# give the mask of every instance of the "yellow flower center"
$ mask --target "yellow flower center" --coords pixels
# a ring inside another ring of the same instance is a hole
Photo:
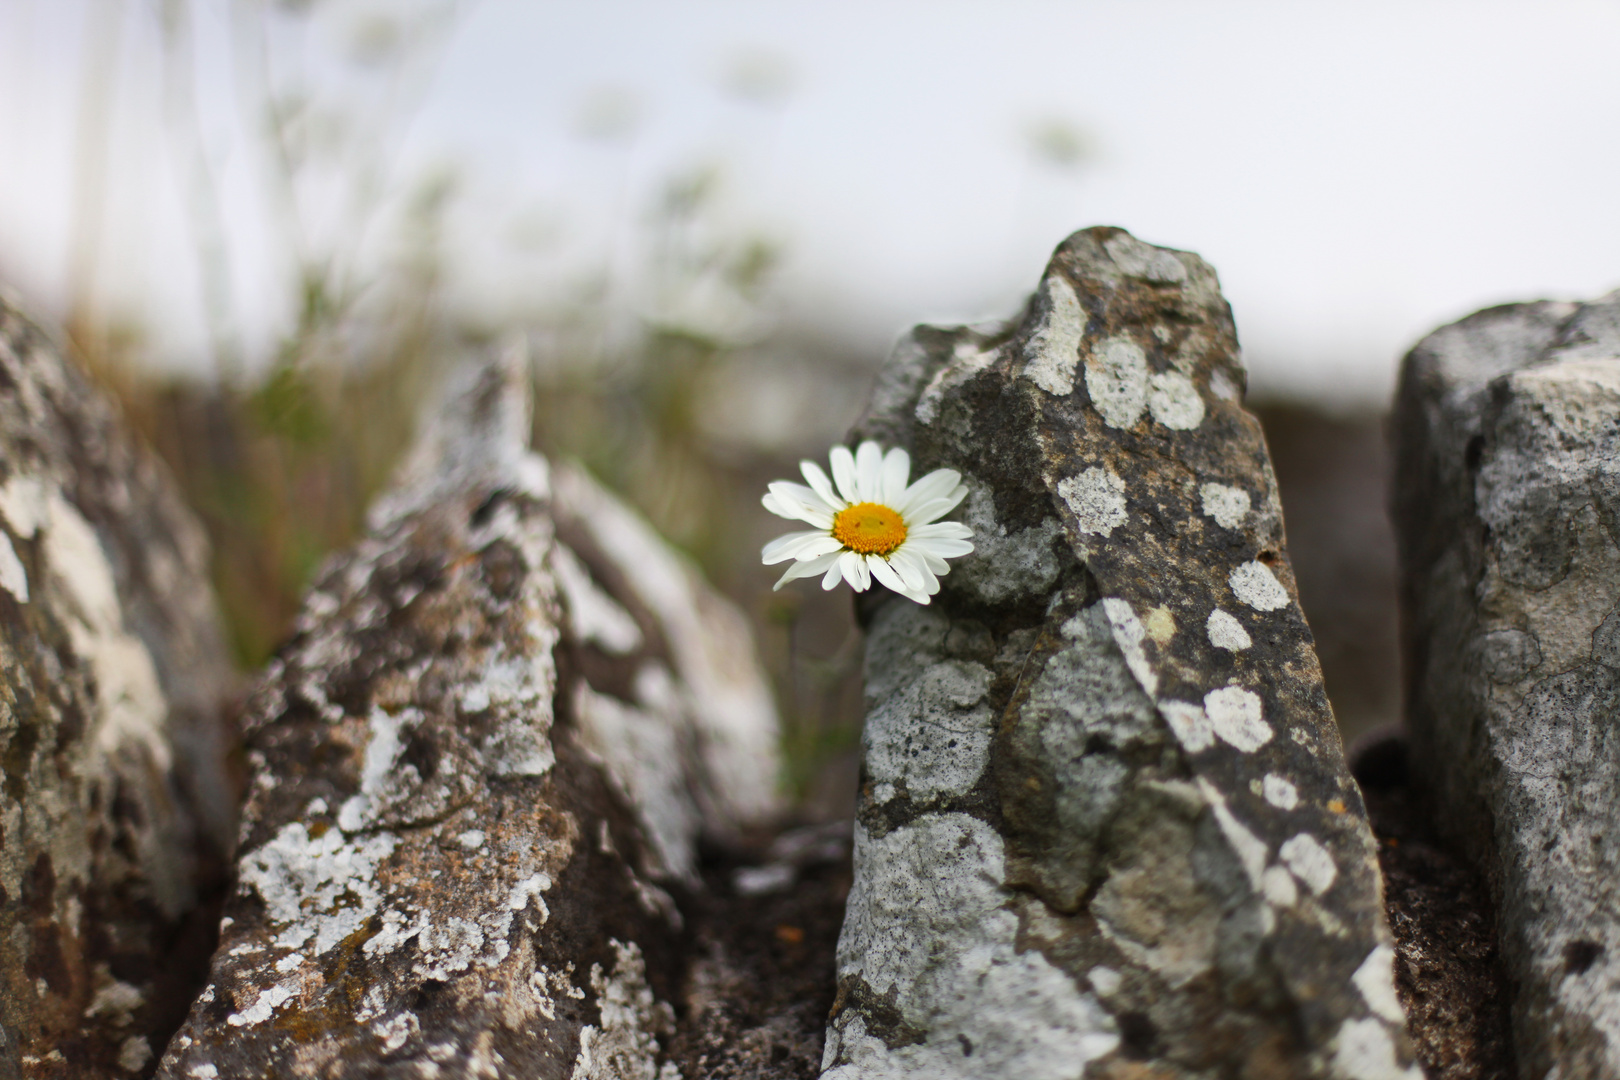
[[[836,514],[832,526],[832,535],[847,548],[859,553],[887,556],[903,544],[907,536],[907,529],[899,514],[889,507],[877,503],[865,502],[851,505]]]

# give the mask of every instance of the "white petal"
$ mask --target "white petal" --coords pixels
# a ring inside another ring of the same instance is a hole
[[[927,604],[929,592],[922,581],[913,583],[899,574],[899,567],[893,559],[885,560],[877,556],[868,556],[868,567],[876,578],[883,580],[880,568],[890,574],[895,580],[891,582],[886,580],[882,582],[892,590],[918,603]]]
[[[966,490],[963,486],[947,497],[934,499],[920,504],[914,504],[910,512],[902,516],[908,527],[930,524],[955,508],[966,494]]]
[[[931,472],[907,488],[893,507],[903,518],[910,520],[909,508],[937,499],[947,497],[960,485],[960,474],[950,469],[939,469]]]
[[[789,581],[803,577],[810,577],[823,572],[830,566],[836,571],[838,552],[816,558],[794,562],[772,588],[778,590]]]
[[[940,537],[936,538],[931,537],[908,540],[908,547],[915,547],[919,550],[944,558],[958,557],[971,553],[974,549],[973,543],[967,541]]]
[[[770,484],[768,493],[762,500],[762,505],[773,513],[786,518],[805,521],[822,529],[831,529],[834,511],[809,487],[785,481],[775,481]]]
[[[940,538],[957,539],[970,539],[973,534],[969,527],[959,522],[939,522],[914,526],[908,529],[908,535],[922,539],[936,539]]]
[[[941,574],[948,572],[948,565],[943,557],[933,553],[925,547],[918,544],[915,539],[908,538],[907,542],[893,554],[896,555],[905,554],[926,568],[930,573]]]
[[[879,501],[892,508],[904,495],[909,477],[910,467],[910,456],[904,449],[896,447],[888,451],[883,459],[882,468],[881,496]]]
[[[844,551],[839,556],[839,566],[844,578],[855,591],[866,591],[870,586],[870,575],[865,566],[864,558],[858,553],[851,551]]]
[[[815,530],[786,534],[765,545],[762,551],[762,561],[766,566],[790,559],[809,559],[840,550],[844,545],[824,531]]]
[[[883,454],[881,447],[876,442],[868,441],[861,444],[856,453],[856,479],[861,501],[883,502],[882,480]]]
[[[909,593],[910,589],[891,566],[887,560],[880,556],[869,554],[864,557],[866,568],[873,578],[892,591],[903,595]]]
[[[821,585],[824,591],[832,591],[842,578],[842,556],[845,552],[840,552],[833,556],[822,578]]]
[[[889,560],[890,564],[908,588],[920,591],[925,587],[927,573],[926,565],[917,553],[903,547],[891,554]]]
[[[834,511],[842,509],[846,502],[838,497],[827,474],[814,461],[804,460],[800,462],[801,471],[809,485]]]
[[[854,457],[848,449],[840,445],[832,448],[830,452],[832,475],[839,493],[848,504],[861,501],[856,483],[856,471]]]

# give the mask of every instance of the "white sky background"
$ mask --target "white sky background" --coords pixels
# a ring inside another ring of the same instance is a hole
[[[1066,232],[1090,224],[1120,224],[1148,241],[1194,250],[1215,264],[1235,312],[1257,392],[1303,394],[1333,406],[1382,402],[1401,352],[1431,327],[1502,300],[1601,294],[1620,283],[1620,3],[1128,2],[730,2],[481,0],[464,10],[400,147],[398,181],[448,162],[462,178],[450,220],[458,296],[468,310],[495,320],[554,299],[564,282],[608,263],[670,175],[708,161],[725,168],[729,217],[783,241],[788,319],[818,325],[877,355],[910,322],[1010,315]],[[36,301],[59,310],[66,285],[85,14],[127,9],[99,0],[0,0],[0,273]],[[133,11],[120,44],[118,108],[111,120],[101,287],[109,305],[142,312],[158,347],[179,363],[202,352],[198,273],[184,178],[188,145],[164,125],[158,39]],[[223,3],[196,2],[202,130],[228,219],[232,282],[249,346],[263,352],[287,318],[286,257],[237,100]],[[779,57],[792,90],[775,105],[748,104],[722,92],[723,73],[747,57]],[[1095,154],[1069,173],[1036,159],[1024,134],[1032,122],[1070,120],[1091,137]],[[635,128],[617,143],[580,138],[580,111],[608,90],[635,104]]]

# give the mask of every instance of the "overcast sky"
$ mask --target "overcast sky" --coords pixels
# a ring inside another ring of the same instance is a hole
[[[1049,250],[1074,227],[1117,224],[1152,242],[1194,250],[1215,264],[1233,306],[1257,389],[1347,404],[1381,400],[1400,353],[1427,329],[1486,305],[1518,298],[1596,295],[1620,284],[1620,3],[1128,2],[730,2],[481,0],[463,10],[402,141],[400,175],[450,161],[463,177],[453,222],[464,298],[493,312],[520,306],[572,268],[599,265],[673,173],[710,161],[724,165],[729,217],[781,240],[792,315],[879,351],[909,322],[1007,315],[1036,281]],[[123,6],[86,0],[0,0],[0,272],[46,304],[58,304],[66,281],[77,102],[84,81],[84,16]],[[197,348],[196,275],[174,139],[164,140],[156,38],[131,17],[122,39],[107,199],[106,294],[141,311],[176,356]],[[197,45],[206,123],[231,220],[234,272],[252,337],[268,338],[284,310],[275,299],[273,231],[255,211],[251,156],[233,131],[232,57],[219,4],[199,0]],[[1029,131],[1057,123],[1084,133],[1086,155],[1065,169],[1032,152]],[[523,233],[546,252],[547,273],[521,274],[505,252]],[[583,138],[591,122],[618,138]],[[739,99],[740,78],[763,100]]]

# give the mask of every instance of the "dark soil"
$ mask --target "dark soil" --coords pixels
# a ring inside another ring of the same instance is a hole
[[[1419,1059],[1431,1080],[1508,1080],[1515,1074],[1509,1013],[1510,993],[1499,955],[1494,913],[1485,884],[1476,871],[1438,837],[1431,817],[1408,786],[1405,739],[1396,730],[1373,735],[1353,752],[1352,769],[1361,787],[1378,844],[1388,918],[1396,943],[1396,989],[1406,1012]]]
[[[836,989],[834,954],[852,879],[847,822],[800,831],[816,837],[815,850],[785,857],[769,851],[766,839],[736,849],[708,851],[703,871],[706,894],[682,906],[688,924],[690,961],[669,1056],[684,1076],[706,1080],[813,1080],[819,1074],[825,1027]],[[793,879],[777,890],[756,896],[743,895],[735,886],[736,871],[773,862],[793,867]]]

